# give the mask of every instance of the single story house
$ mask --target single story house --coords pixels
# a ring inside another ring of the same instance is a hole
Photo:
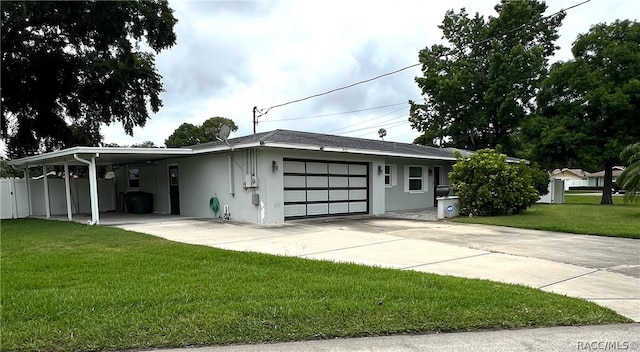
[[[600,187],[604,186],[604,180],[605,170],[587,174],[588,186]],[[624,166],[614,166],[612,172],[612,182],[616,182],[617,178],[621,175],[625,168]]]
[[[588,186],[587,173],[581,169],[576,169],[564,168],[562,169],[556,169],[551,172],[550,179],[564,180],[564,189],[569,191],[569,187],[580,186]]]
[[[379,215],[389,211],[431,208],[435,206],[435,187],[439,184],[449,184],[448,174],[456,160],[453,148],[435,148],[411,144],[278,129],[272,131],[182,148],[144,148],[76,147],[9,161],[15,168],[23,169],[28,180],[30,168],[58,165],[66,168],[63,190],[50,194],[47,177],[39,182],[38,192],[44,192],[44,204],[32,204],[33,197],[29,194],[29,215],[49,215],[66,212],[71,221],[73,214],[68,167],[72,165],[88,167],[88,185],[84,194],[91,204],[92,223],[99,223],[99,211],[122,210],[123,197],[130,192],[144,192],[152,195],[152,212],[160,214],[178,214],[187,216],[209,218],[226,216],[230,220],[263,224],[279,224],[293,219],[361,214]],[[97,171],[99,166],[112,166],[115,177],[110,180],[99,179]],[[27,192],[35,192],[33,184],[27,182]],[[103,201],[104,197],[116,199],[116,203]],[[464,155],[471,155],[469,151],[459,151]],[[58,201],[51,200],[53,196],[59,197]]]

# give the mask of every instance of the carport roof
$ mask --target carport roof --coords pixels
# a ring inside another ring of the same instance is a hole
[[[74,147],[66,149],[8,161],[8,165],[14,165],[20,167],[45,165],[62,165],[66,162],[69,165],[86,165],[75,158],[77,157],[83,159],[94,157],[97,165],[112,165],[145,163],[165,159],[184,156],[192,154],[192,150],[185,148],[132,148],[110,147]]]

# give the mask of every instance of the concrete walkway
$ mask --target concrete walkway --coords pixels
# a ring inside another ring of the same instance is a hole
[[[268,227],[234,222],[219,222],[203,219],[177,219],[140,224],[122,224],[117,227],[159,236],[173,241],[210,246],[225,249],[346,262],[472,278],[478,278],[525,285],[547,291],[585,299],[610,308],[635,321],[640,321],[640,244],[639,240],[568,234],[498,227],[375,217],[290,222],[281,226]]]

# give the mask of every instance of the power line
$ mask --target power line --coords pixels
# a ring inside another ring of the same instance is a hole
[[[384,117],[394,113],[405,109],[403,106],[402,108],[396,109],[380,115],[368,120],[363,123],[368,124],[369,124],[376,120]],[[348,126],[346,127],[340,128],[336,130],[331,131],[330,133],[336,133],[341,131],[352,127],[353,126]],[[390,120],[386,120],[382,122],[385,122]]]
[[[394,128],[399,127],[405,124],[407,120],[402,120],[404,121],[395,122],[379,126],[373,127],[371,127],[372,131],[357,135],[356,137],[363,137],[371,134],[372,133],[377,133],[376,129],[383,128],[386,130],[390,130]]]
[[[255,105],[253,109],[254,119],[254,134],[255,132],[255,128],[258,122],[258,117],[262,116],[269,112],[271,109],[303,101],[353,87],[362,84],[366,83],[388,76],[398,73],[420,65],[423,63],[417,63],[408,66],[364,80],[360,81],[324,92],[272,106],[266,109],[258,109]],[[557,16],[557,15],[585,4],[592,0],[586,0],[582,2],[560,10],[552,14],[526,24],[517,27],[505,32],[498,34],[477,42],[468,44],[467,47],[482,44],[493,39],[499,38],[516,31],[520,30],[525,27],[548,19]]]
[[[503,37],[507,35],[520,30],[530,25],[549,19],[567,11],[580,6],[591,1],[592,0],[586,0],[582,2],[560,10],[550,15],[543,17],[538,20],[533,21],[522,25],[507,31],[474,43],[471,43],[467,46],[479,45],[487,42],[491,40],[499,37]]]
[[[303,117],[289,118],[270,120],[264,121],[261,123],[270,122],[275,122],[286,121],[306,119],[335,116],[346,114],[361,112],[385,108],[395,106],[407,104],[407,101],[403,101],[405,102],[374,107],[356,110],[347,111],[343,112],[329,114],[319,115],[307,116]]]
[[[331,133],[337,133],[342,134],[355,132],[368,129],[373,129],[385,126],[385,124],[402,123],[406,122],[404,121],[395,121],[399,119],[404,119],[408,117],[409,116],[403,113],[401,116],[397,116],[387,120],[385,120],[373,126],[360,127],[355,129],[338,132],[339,130],[338,131],[330,132]],[[391,122],[394,121],[396,122]]]
[[[416,64],[410,65],[396,70],[391,72],[386,73],[361,81],[356,82],[342,87],[337,88],[321,93],[316,94],[303,98],[272,106],[263,111],[259,111],[264,115],[270,110],[274,108],[283,106],[298,102],[325,95],[338,91],[346,89],[362,84],[401,72],[410,68],[415,67],[422,63],[418,63]]]

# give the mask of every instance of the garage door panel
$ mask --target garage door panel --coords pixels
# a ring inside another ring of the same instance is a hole
[[[345,202],[343,203],[330,203],[329,206],[329,213],[332,214],[344,214],[349,212],[349,203]]]
[[[366,187],[367,185],[367,179],[364,177],[349,177],[349,187]]]
[[[351,213],[366,212],[367,208],[367,202],[350,202],[349,205],[349,212]]]
[[[348,187],[349,185],[349,181],[348,177],[332,176],[330,177],[329,178],[329,187]]]
[[[349,171],[349,169],[348,164],[340,164],[330,163],[329,166],[329,173],[332,174],[344,175],[348,175]]]
[[[349,175],[367,175],[367,167],[366,165],[356,164],[349,164]]]
[[[329,199],[329,192],[325,190],[308,190],[307,193],[307,201],[311,202],[320,201],[328,201]]]
[[[306,216],[306,204],[289,204],[284,206],[284,213],[285,217],[287,217]]]
[[[349,195],[349,200],[366,200],[367,198],[367,190],[350,190],[348,191]]]
[[[328,203],[322,203],[320,204],[308,204],[307,207],[307,215],[323,215],[328,214]]]
[[[294,187],[306,187],[306,180],[305,176],[295,176],[285,175],[284,178],[284,186],[285,188]]]
[[[310,174],[327,174],[328,172],[328,164],[326,163],[314,162],[307,162],[306,165],[306,172]]]
[[[307,187],[328,187],[328,177],[326,176],[307,176],[306,180],[307,184]]]
[[[285,190],[284,195],[284,201],[287,202],[301,202],[306,201],[306,191],[302,190]]]
[[[332,201],[344,200],[348,200],[349,198],[349,191],[345,189],[346,190],[330,190],[329,193],[329,199]]]
[[[284,161],[283,172],[286,173],[305,173],[305,163],[300,161]]]

